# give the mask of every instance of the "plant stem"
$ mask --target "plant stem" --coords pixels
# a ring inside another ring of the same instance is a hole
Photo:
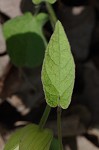
[[[46,122],[48,117],[51,110],[51,107],[48,105],[47,104],[43,114],[39,124],[40,129],[42,129],[44,126]]]
[[[47,3],[45,3],[49,14],[52,27],[54,29],[57,19],[57,18],[51,4],[46,2]],[[46,105],[46,107],[41,119],[39,125],[39,126],[41,130],[44,126],[46,122],[48,117],[51,110],[51,107],[48,105]]]
[[[41,7],[41,5],[35,5],[35,11],[34,15],[36,16],[39,12]]]
[[[57,21],[57,18],[52,6],[50,3],[46,2],[46,7],[48,11],[50,18],[50,20],[53,30]]]
[[[59,150],[63,150],[62,137],[61,123],[61,108],[59,107],[57,107],[57,120],[58,134],[59,146]]]
[[[57,120],[58,134],[59,146],[59,150],[63,150],[62,137],[61,124],[61,108],[59,107],[57,107]],[[55,25],[57,21],[57,18],[53,8],[52,5],[46,2],[46,7],[48,11],[50,17],[50,21],[53,29],[54,30]]]

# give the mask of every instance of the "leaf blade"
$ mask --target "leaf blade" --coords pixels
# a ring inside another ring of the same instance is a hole
[[[71,98],[74,85],[75,71],[75,66],[72,54],[71,53],[70,46],[64,30],[59,20],[56,24],[54,33],[53,34],[51,37],[51,38],[45,53],[45,56],[42,69],[42,79],[43,87],[45,94],[46,102],[52,107],[60,106],[64,109],[65,109],[69,106]]]
[[[14,133],[12,134],[10,138],[7,142],[4,148],[4,150],[17,150],[18,149],[19,150],[19,145],[21,137],[24,131],[24,129],[19,129]]]
[[[19,16],[13,19],[6,22],[3,26],[3,31],[5,39],[6,39],[7,49],[9,55],[13,64],[18,67],[35,67],[41,65],[42,62],[44,57],[44,53],[46,45],[46,40],[43,33],[42,29],[44,24],[45,24],[48,19],[48,15],[44,13],[40,13],[40,14],[36,16],[32,16],[32,14],[31,13],[27,13],[22,16]]]
[[[26,132],[25,133],[23,136],[19,146],[19,150],[28,150],[26,149],[33,150],[49,150],[51,142],[53,138],[53,134],[51,130],[47,129],[45,129],[41,130],[38,125],[32,124],[32,126],[31,124],[32,128]]]

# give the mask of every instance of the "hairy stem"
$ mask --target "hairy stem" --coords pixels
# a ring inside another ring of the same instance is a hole
[[[42,129],[44,126],[48,118],[49,114],[51,110],[51,107],[48,105],[47,104],[43,114],[39,124],[40,129]]]
[[[52,6],[50,3],[46,2],[46,7],[48,11],[50,18],[50,20],[53,30],[57,21],[57,18]]]
[[[58,134],[59,146],[59,150],[63,150],[62,137],[61,124],[61,108],[59,107],[57,107],[57,120]]]

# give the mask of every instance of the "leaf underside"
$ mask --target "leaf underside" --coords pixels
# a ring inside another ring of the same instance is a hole
[[[69,106],[71,99],[72,94],[74,85],[75,73],[75,66],[72,54],[71,53],[70,46],[64,30],[60,21],[59,20],[56,24],[54,33],[53,34],[47,47],[45,54],[45,56],[42,69],[42,79],[43,87],[45,94],[46,102],[52,107],[60,106],[64,109],[65,109]]]

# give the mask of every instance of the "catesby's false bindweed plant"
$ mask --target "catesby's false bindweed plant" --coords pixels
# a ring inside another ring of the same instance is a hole
[[[40,64],[43,60],[42,55],[44,51],[44,47],[47,47],[45,53],[42,70],[41,77],[47,105],[43,115],[40,121],[39,125],[31,124],[15,132],[8,141],[4,149],[5,150],[63,150],[62,140],[61,127],[61,108],[66,109],[70,103],[73,90],[75,77],[75,66],[69,43],[63,27],[60,21],[55,22],[57,19],[51,6],[49,3],[53,4],[56,0],[43,0],[46,2],[48,10],[51,19],[51,14],[52,16],[51,23],[54,31],[49,41],[48,46],[43,33],[42,30],[43,24],[47,21],[48,17],[47,15],[43,13],[37,14],[33,16],[29,13],[11,20],[4,24],[3,30],[7,45],[8,53],[11,59],[12,63],[18,67],[23,67],[25,66],[30,67],[34,67]],[[51,107],[57,107],[57,118],[58,136],[58,140],[55,139],[51,130],[49,129],[45,129],[44,126],[48,117]],[[38,4],[42,2],[42,0],[33,0],[34,4]],[[16,46],[16,42],[20,42],[20,47]],[[39,52],[42,56],[40,58]],[[41,48],[43,43],[43,49]],[[35,62],[37,58],[38,62]],[[37,45],[40,44],[40,47]],[[28,44],[27,46],[26,48],[26,44]],[[42,49],[40,52],[40,48]],[[25,44],[24,42],[25,39]],[[33,45],[33,50],[32,48]]]

